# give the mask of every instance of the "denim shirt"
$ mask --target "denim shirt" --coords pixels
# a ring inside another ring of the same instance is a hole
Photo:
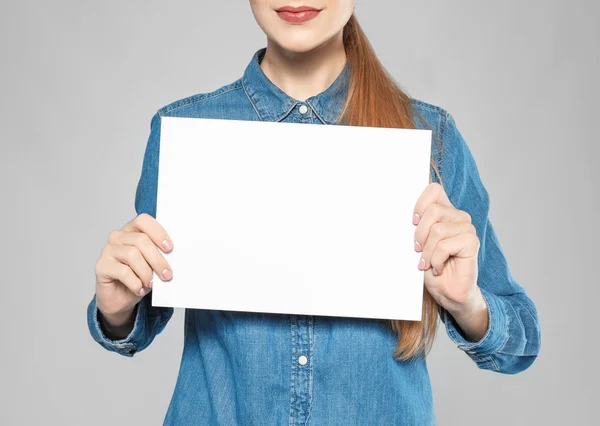
[[[387,320],[194,309],[185,309],[183,353],[175,389],[163,424],[193,425],[436,425],[430,381],[425,358],[420,357],[408,362],[395,360],[392,355],[397,339]],[[478,282],[488,308],[490,326],[481,341],[469,342],[447,311],[440,307],[440,317],[450,338],[480,369],[509,374],[519,373],[531,365],[540,350],[540,329],[536,308],[521,286],[514,280],[489,218],[489,196],[481,181],[476,164],[451,115],[439,107],[412,99],[412,107],[418,127],[433,130],[432,151],[450,200],[455,207],[470,213],[480,241]],[[210,93],[197,94],[171,103],[159,109],[153,117],[135,198],[136,213],[156,214],[158,167],[161,118],[167,116],[289,122],[335,125],[345,100],[349,70],[349,63],[328,89],[301,102],[287,95],[269,80],[259,65],[266,51],[265,47],[255,53],[241,78]],[[173,308],[153,307],[151,291],[137,304],[133,329],[123,340],[110,340],[98,322],[95,296],[88,305],[87,316],[89,330],[93,339],[106,349],[130,357],[149,346],[173,315]]]

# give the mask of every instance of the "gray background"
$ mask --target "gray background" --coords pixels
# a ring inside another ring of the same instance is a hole
[[[69,0],[41,1],[21,0],[14,2],[3,1],[0,22],[1,219],[3,223],[0,376],[0,423],[9,425],[34,424],[91,425],[114,424],[161,424],[173,390],[182,350],[183,316],[180,310],[150,348],[130,359],[103,350],[88,334],[84,311],[94,292],[94,265],[110,232],[134,217],[134,195],[153,112],[169,102],[195,93],[211,91],[238,78],[254,52],[265,44],[265,37],[254,20],[247,1],[171,1],[143,0],[88,2]],[[597,126],[600,66],[598,16],[598,1],[409,1],[358,0],[356,14],[385,66],[412,96],[449,109],[472,150],[492,201],[490,214],[515,279],[523,285],[537,305],[543,328],[543,350],[531,369],[513,377],[480,370],[448,340],[442,327],[429,362],[437,413],[440,425],[592,425],[598,378],[596,313],[598,297],[598,157]]]

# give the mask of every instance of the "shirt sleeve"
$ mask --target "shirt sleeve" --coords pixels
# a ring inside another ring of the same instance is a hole
[[[162,331],[172,315],[172,308],[167,309],[163,308],[156,308],[151,306],[151,297],[149,292],[136,306],[134,326],[129,335],[122,339],[117,340],[113,340],[107,337],[101,324],[98,318],[98,312],[95,295],[89,304],[87,312],[88,322],[88,327],[93,339],[106,349],[121,355],[132,357],[135,353],[144,349],[153,341],[154,337]]]
[[[478,283],[488,308],[489,323],[488,330],[478,342],[467,341],[457,323],[447,310],[440,307],[440,316],[450,339],[474,361],[479,368],[507,374],[515,374],[527,369],[538,356],[541,343],[541,332],[536,307],[523,288],[512,276],[504,254],[489,217],[490,200],[488,193],[481,180],[476,163],[470,150],[457,128],[453,117],[446,112],[441,124],[442,157],[440,171],[445,189],[451,202],[456,208],[466,211],[470,214],[480,242],[480,248],[478,256]]]
[[[134,326],[129,335],[119,340],[112,340],[107,337],[98,319],[98,311],[95,294],[88,306],[87,313],[88,328],[93,339],[106,349],[130,357],[149,346],[154,339],[165,327],[174,312],[173,308],[152,306],[152,290],[136,305]],[[158,166],[160,135],[160,116],[157,111],[151,120],[151,129],[145,150],[141,175],[135,192],[135,209],[138,215],[144,213],[156,217],[157,186],[158,180]]]

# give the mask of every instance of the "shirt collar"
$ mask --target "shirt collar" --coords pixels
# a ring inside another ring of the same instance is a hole
[[[347,93],[350,66],[348,62],[333,83],[324,91],[301,102],[288,95],[273,83],[264,73],[260,65],[267,48],[261,48],[254,54],[243,75],[242,82],[244,89],[252,104],[262,121],[282,121],[298,103],[304,103],[310,107],[318,118],[326,124],[336,124],[346,99]]]

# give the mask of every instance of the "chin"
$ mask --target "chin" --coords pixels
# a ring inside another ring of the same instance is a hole
[[[308,37],[300,35],[294,37],[283,37],[272,39],[283,49],[292,52],[298,53],[302,53],[310,51],[321,45],[324,41],[315,39],[314,37]]]
[[[299,43],[291,43],[287,44],[285,43],[280,46],[285,50],[290,52],[299,53],[303,53],[308,52],[312,50],[317,46],[313,44]]]

